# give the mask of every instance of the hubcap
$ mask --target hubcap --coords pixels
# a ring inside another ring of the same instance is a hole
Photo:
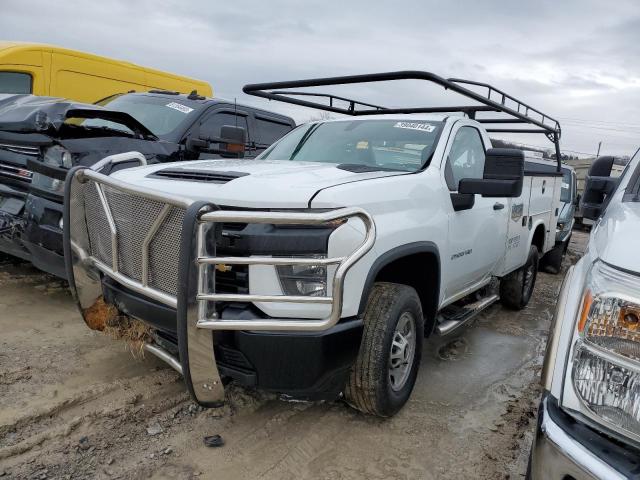
[[[414,316],[408,312],[403,312],[398,321],[395,329],[390,352],[388,369],[391,388],[395,391],[402,389],[409,377],[415,353],[416,339],[416,329]]]

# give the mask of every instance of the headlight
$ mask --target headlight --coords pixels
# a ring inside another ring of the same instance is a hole
[[[279,265],[277,268],[278,274],[283,291],[285,295],[302,296],[327,296],[327,268],[323,265]]]
[[[69,151],[62,147],[58,145],[54,145],[46,150],[44,157],[44,163],[52,166],[59,167],[72,168],[72,157]]]
[[[557,224],[556,233],[558,233],[562,231],[564,231],[565,227],[565,223],[561,222],[558,222]]]
[[[72,164],[72,157],[69,151],[62,147],[57,145],[54,145],[46,150],[44,155],[43,162],[44,164],[59,168],[62,167],[67,168],[71,168]],[[60,180],[52,178],[44,174],[34,172],[32,179],[32,185],[47,190],[54,192],[58,194],[62,194],[64,189],[64,180]]]
[[[571,378],[575,392],[591,416],[617,431],[640,439],[640,278],[613,268],[597,261],[593,266],[588,276],[583,295],[582,304],[577,322],[578,336],[573,354]]]

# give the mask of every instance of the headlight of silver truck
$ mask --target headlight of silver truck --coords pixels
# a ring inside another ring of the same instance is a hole
[[[640,277],[615,269],[601,262],[597,262],[592,266],[585,285],[577,326],[578,333],[571,368],[571,378],[575,392],[582,403],[581,410],[586,409],[589,416],[621,434],[640,439]]]
[[[280,282],[285,295],[302,296],[326,296],[327,292],[327,268],[323,265],[279,265],[277,269]],[[319,256],[316,258],[325,258]]]

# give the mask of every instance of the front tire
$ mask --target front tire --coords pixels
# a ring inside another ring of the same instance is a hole
[[[390,417],[399,411],[407,401],[414,387],[421,359],[424,330],[424,323],[420,300],[415,290],[409,286],[391,283],[380,282],[374,284],[365,309],[363,336],[358,356],[352,369],[345,391],[346,401],[353,407],[365,413],[382,417]]]
[[[529,252],[526,263],[522,267],[502,278],[500,284],[500,299],[502,304],[508,308],[515,310],[521,310],[527,305],[532,295],[536,280],[539,260],[539,255],[537,247],[532,245]]]

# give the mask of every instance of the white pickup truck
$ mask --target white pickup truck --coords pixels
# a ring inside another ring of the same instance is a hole
[[[638,252],[638,239],[640,235],[640,151],[635,154],[622,173],[615,171],[614,157],[601,157],[593,162],[586,177],[582,203],[585,217],[594,223],[585,254],[566,274],[560,293],[547,347],[542,376],[544,390],[539,410],[537,432],[530,459],[528,479],[637,479],[640,474],[640,258]]]
[[[531,123],[535,128],[518,132],[546,134],[558,146],[560,128],[556,121],[490,86],[461,80],[445,79],[424,71],[379,74],[245,86],[246,93],[346,114],[345,118],[310,123],[295,129],[254,160],[209,160],[132,168],[106,176],[90,168],[72,169],[66,182],[65,251],[70,282],[87,325],[98,330],[141,319],[149,330],[143,348],[164,359],[183,375],[192,397],[203,406],[216,406],[225,399],[221,377],[301,399],[334,399],[343,394],[349,404],[364,412],[387,417],[396,413],[410,397],[420,364],[423,337],[451,334],[498,299],[509,308],[525,308],[534,287],[539,257],[554,247],[562,175],[559,170],[528,170],[521,150],[493,149],[487,131],[514,131],[501,128],[484,130],[483,123]],[[420,78],[476,101],[476,106],[391,109],[326,94],[276,91],[272,89]],[[219,148],[235,151],[244,144],[242,128],[224,126]],[[474,92],[467,84],[488,88],[487,96]],[[478,113],[495,112],[491,118],[474,119]],[[302,97],[329,99],[329,106]]]

